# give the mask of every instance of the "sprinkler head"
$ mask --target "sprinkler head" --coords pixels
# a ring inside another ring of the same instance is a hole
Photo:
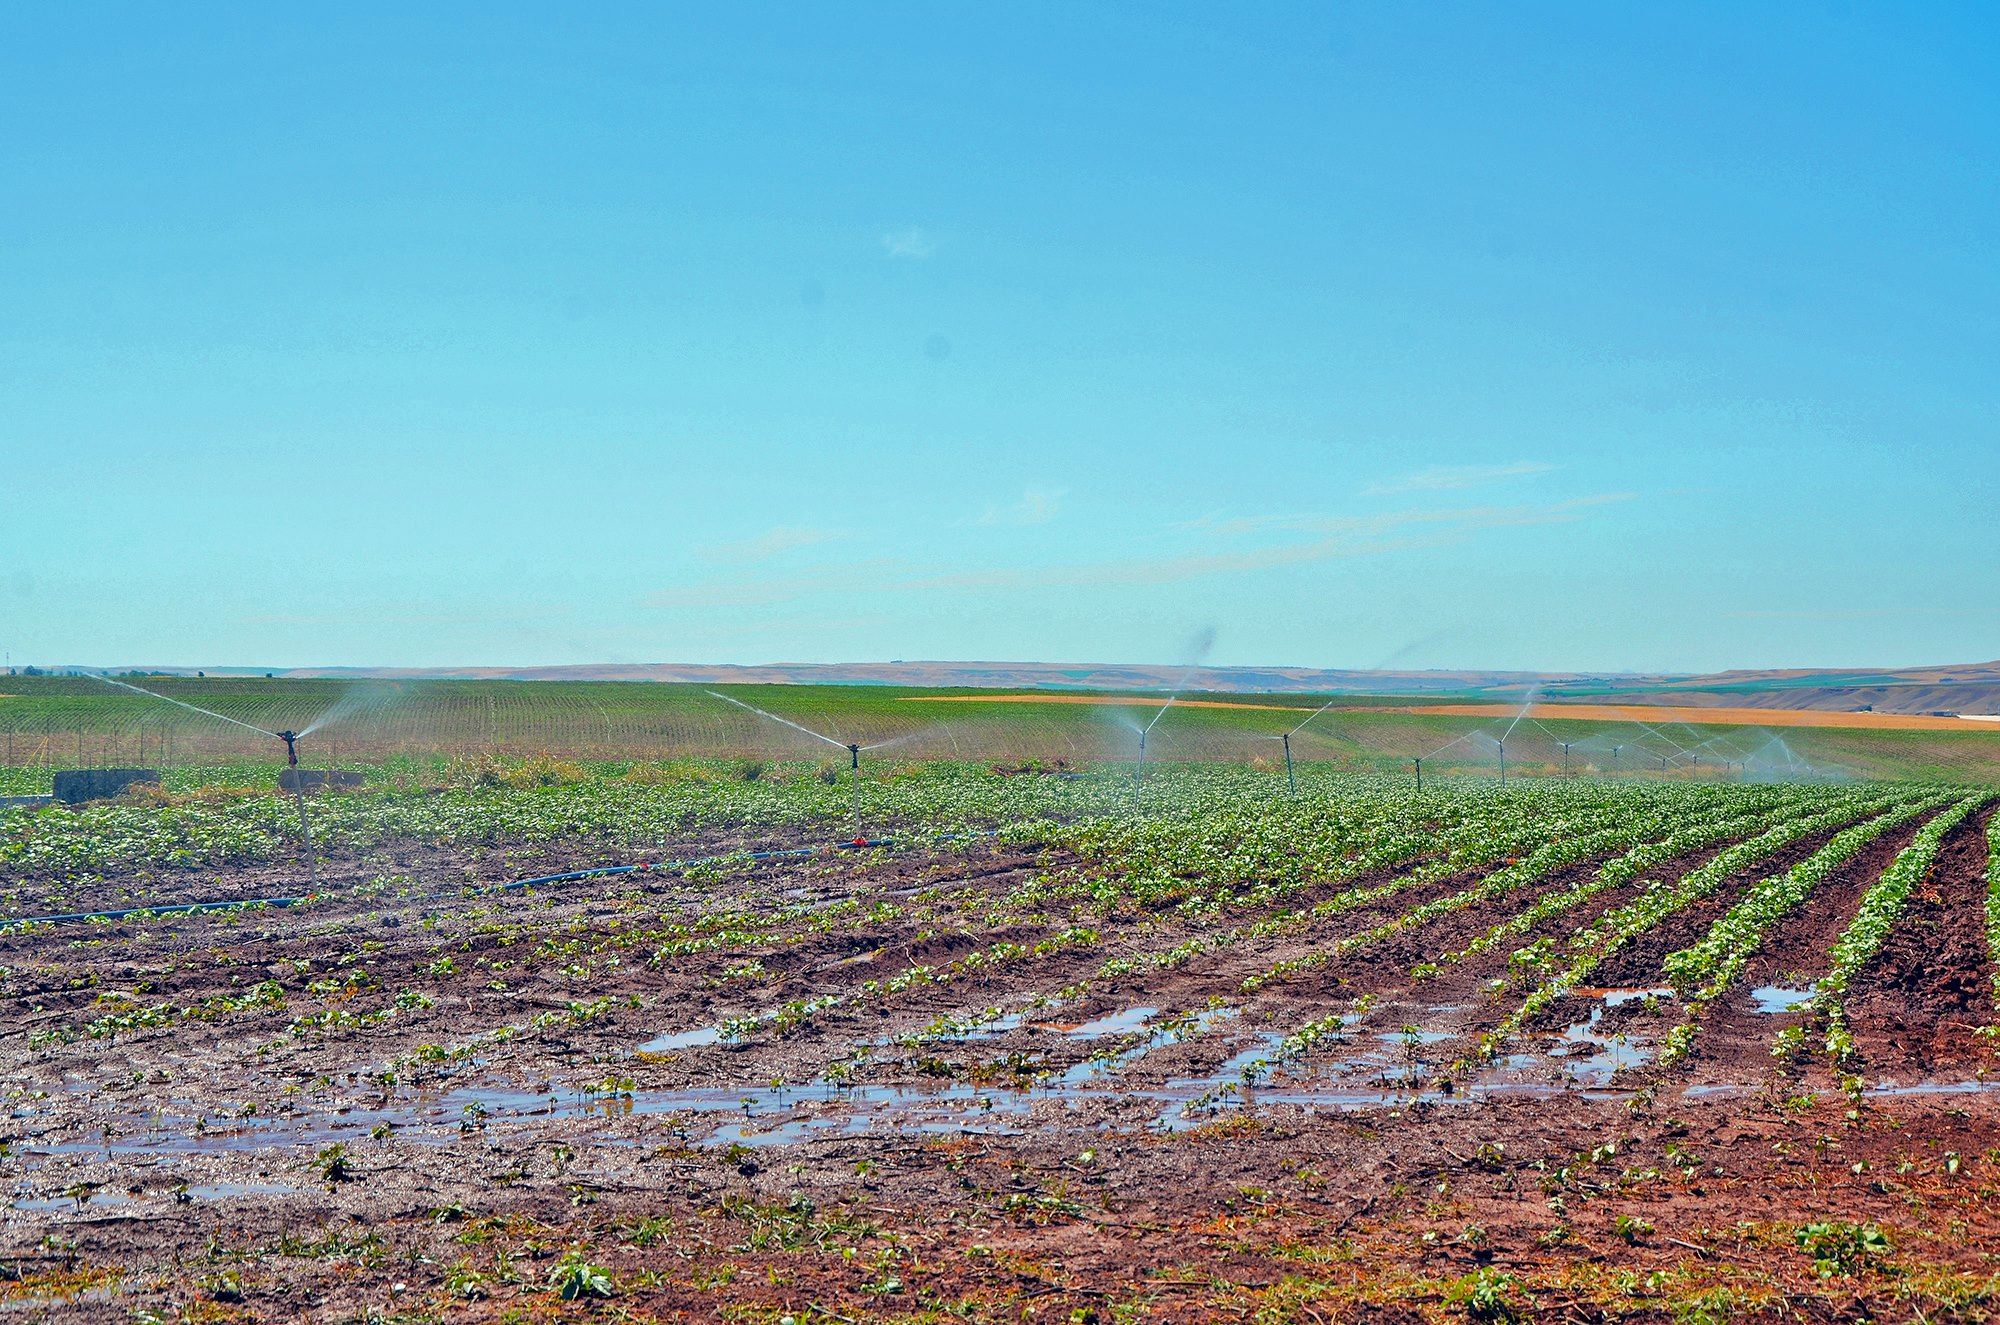
[[[851,767],[858,770],[858,757],[860,749],[858,743],[849,743],[846,748],[849,750],[851,757]]]
[[[296,768],[298,764],[295,743],[299,734],[289,730],[276,733],[279,738],[284,741],[287,747],[288,762],[289,766]]]

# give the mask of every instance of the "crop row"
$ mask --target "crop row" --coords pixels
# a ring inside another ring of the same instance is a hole
[[[1657,882],[1632,901],[1611,910],[1569,937],[1560,956],[1548,944],[1516,951],[1510,964],[1519,971],[1548,971],[1515,1012],[1482,1039],[1481,1052],[1490,1058],[1532,1018],[1579,986],[1609,957],[1677,912],[1717,891],[1729,878],[1776,855],[1799,842],[1885,805],[1884,798],[1849,795],[1822,809],[1783,822],[1750,839],[1731,846],[1672,883]]]
[[[1944,838],[1990,800],[1986,795],[1974,795],[1931,819],[1899,854],[1863,898],[1852,921],[1832,949],[1830,970],[1817,982],[1810,1008],[1815,1017],[1824,1018],[1826,1051],[1839,1063],[1853,1055],[1853,1042],[1846,1023],[1844,1002],[1852,978],[1880,950],[1902,913],[1912,890],[1929,876]]]
[[[1390,899],[1396,894],[1536,851],[1555,838],[1589,832],[1602,826],[1607,818],[1630,817],[1634,807],[1623,807],[1611,812],[1570,819],[1499,818],[1463,826],[1449,850],[1381,884],[1346,890],[1298,912],[1282,912],[1228,929],[1194,936],[1168,949],[1112,959],[1096,975],[1100,979],[1177,966],[1202,953],[1215,952],[1274,935],[1300,932],[1317,922]],[[1063,991],[1064,997],[1079,997],[1091,981],[1085,980]],[[1678,802],[1685,813],[1697,813],[1695,806],[1669,797],[1665,814]],[[1708,797],[1701,812],[1714,813],[1719,803]]]
[[[1384,796],[1378,784],[1369,800],[1273,804],[1264,797],[1253,803],[1209,789],[1195,799],[1230,821],[1247,826],[1263,814],[1295,831],[1280,836],[1260,830],[1244,853],[1221,852],[1209,826],[1181,812],[1135,823],[1088,820],[1076,825],[1034,824],[1035,834],[1090,854],[1083,865],[1040,876],[1009,894],[1007,908],[1066,902],[1082,907],[1070,921],[1047,917],[1048,936],[1030,942],[1002,941],[945,964],[922,963],[866,984],[852,996],[825,995],[786,1004],[773,1016],[728,1018],[725,1032],[738,1038],[760,1024],[791,1032],[852,1001],[875,1002],[909,990],[951,983],[961,976],[1004,964],[1024,969],[1043,958],[1100,943],[1100,920],[1170,906],[1169,915],[1197,924],[1220,910],[1268,906],[1302,887],[1408,856],[1408,851],[1313,857],[1313,842],[1328,850],[1349,839],[1362,842],[1395,812],[1418,817],[1432,808],[1405,792]],[[1449,831],[1432,836],[1431,858],[1385,882],[1343,891],[1299,913],[1284,911],[1184,940],[1170,947],[1111,957],[1094,973],[1056,991],[1028,994],[1014,1002],[1033,1008],[1078,999],[1096,981],[1175,966],[1196,955],[1302,927],[1441,878],[1545,847],[1549,838],[1568,839],[1623,822],[1628,835],[1638,803],[1622,795],[1614,806],[1591,804],[1587,799],[1526,796],[1513,800],[1479,796],[1430,798],[1453,822]],[[1655,795],[1653,812],[1638,817],[1646,823],[1661,815],[1711,813],[1718,799],[1712,788],[1703,795]],[[996,1007],[936,1019],[937,1036],[944,1039],[1004,1013]],[[1154,865],[1134,878],[1123,869],[1125,849],[1136,849]],[[1723,796],[1765,803],[1781,793],[1761,788],[1724,792]],[[1388,838],[1398,842],[1423,836],[1391,828]],[[990,929],[1002,922],[998,914],[983,918]],[[1269,855],[1245,872],[1242,862]],[[1572,814],[1550,817],[1551,804]],[[1207,868],[1228,861],[1217,878]],[[1026,836],[1025,827],[1002,836]],[[1271,877],[1280,868],[1291,878]]]
[[[1245,993],[1317,967],[1389,936],[1422,926],[1443,915],[1482,904],[1535,883],[1559,870],[1616,848],[1632,848],[1635,836],[1642,839],[1661,830],[1660,822],[1627,822],[1580,835],[1563,837],[1539,847],[1520,860],[1496,870],[1471,887],[1419,905],[1387,921],[1300,956],[1283,960],[1242,982]]]
[[[1645,873],[1695,851],[1772,826],[1776,822],[1797,813],[1796,806],[1788,803],[1778,810],[1766,809],[1731,818],[1706,820],[1682,828],[1663,839],[1643,843],[1606,862],[1594,876],[1565,891],[1546,894],[1529,908],[1501,921],[1461,949],[1444,955],[1412,972],[1419,980],[1438,974],[1443,966],[1457,964],[1525,933],[1550,918],[1581,905],[1605,891],[1625,885]]]
[[[1752,956],[1760,949],[1770,928],[1797,908],[1826,879],[1881,836],[1950,799],[1945,796],[1933,796],[1890,811],[1840,833],[1819,850],[1784,873],[1761,880],[1694,945],[1667,955],[1662,968],[1681,1000],[1684,1020],[1662,1042],[1660,1062],[1672,1063],[1690,1052],[1704,1008],[1732,984]]]
[[[1987,829],[1988,851],[1986,910],[1986,923],[1989,951],[1994,959],[1996,971],[1994,978],[1996,1004],[2000,1004],[2000,811],[1989,818]]]

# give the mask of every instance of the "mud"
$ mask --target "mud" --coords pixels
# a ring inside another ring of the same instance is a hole
[[[1076,911],[1021,891],[1069,862],[1029,849],[974,842],[946,851],[823,853],[695,879],[627,875],[533,893],[411,898],[336,892],[307,909],[76,927],[0,939],[5,1210],[0,1212],[0,1308],[59,1319],[536,1319],[593,1314],[639,1320],[1463,1320],[1496,1301],[1525,1319],[1938,1319],[1988,1293],[2000,1118],[1978,1059],[1934,1057],[1853,1122],[1841,1097],[1770,1091],[1767,1045],[1782,1019],[1757,1012],[1749,983],[1702,1035],[1691,1073],[1649,1069],[1654,980],[1579,992],[1507,1061],[1470,1069],[1457,1061],[1521,996],[1501,983],[1511,942],[1421,981],[1410,971],[1595,867],[1591,865],[1245,995],[1242,978],[1471,882],[1464,878],[1179,965],[1061,991],[1117,956],[1153,952],[1250,917]],[[1968,827],[1948,843],[1929,910],[1914,908],[1850,1005],[1864,1052],[1977,1005],[1915,971],[1926,952],[1982,980]],[[1851,864],[1760,955],[1757,984],[1810,967],[1901,837]],[[1839,1273],[1822,1274],[1797,1230],[1828,1221],[1878,1223],[1888,1241]],[[1520,938],[1563,937],[1645,881],[1605,892]],[[1021,946],[953,976],[892,987],[919,964],[939,970],[1004,940]],[[601,1269],[606,1296],[564,1302],[565,1258]],[[1287,1058],[1286,1040],[1312,1021],[1325,1037]],[[1034,949],[1079,926],[1098,937]]]
[[[1967,819],[1944,841],[1930,878],[1911,894],[1904,913],[1883,948],[1850,985],[1845,1007],[1855,1035],[1859,1067],[1870,1077],[1897,1081],[1924,1080],[1946,1069],[1969,1070],[1993,1063],[1993,1051],[1977,1032],[1995,1021],[1995,969],[1983,922],[1988,861],[1986,821],[1990,812]]]
[[[1820,884],[1795,911],[1772,927],[1763,946],[1750,960],[1736,984],[1708,1006],[1702,1017],[1702,1051],[1685,1075],[1708,1085],[1760,1083],[1779,1091],[1789,1079],[1772,1056],[1773,1041],[1779,1032],[1805,1015],[1805,1004],[1787,1013],[1767,1012],[1768,994],[1762,1007],[1754,991],[1763,988],[1809,988],[1827,968],[1829,950],[1848,925],[1863,895],[1921,826],[1921,818],[1878,838]]]

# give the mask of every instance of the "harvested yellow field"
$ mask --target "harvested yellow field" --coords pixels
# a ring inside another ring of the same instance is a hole
[[[1535,718],[1644,723],[1655,726],[1664,724],[1941,731],[1994,731],[1993,724],[1976,719],[1948,716],[1748,707],[1673,707],[1633,704],[1538,703],[1530,706],[1529,715]],[[1509,717],[1519,712],[1518,706],[1497,704],[1456,704],[1415,707],[1394,707],[1375,710],[1472,717]]]

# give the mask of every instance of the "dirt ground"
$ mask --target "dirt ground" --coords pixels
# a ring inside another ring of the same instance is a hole
[[[1782,1064],[1769,1046],[1800,1013],[1759,1010],[1824,971],[1827,945],[1914,824],[1863,853],[1774,931],[1744,981],[1710,1009],[1691,1065],[1657,1068],[1648,1046],[1676,1020],[1658,969],[1767,870],[1743,876],[1633,945],[1496,1064],[1472,1050],[1522,997],[1505,979],[1512,947],[1569,933],[1645,885],[1641,878],[1428,979],[1410,972],[1594,866],[1245,992],[1246,978],[1466,885],[1456,878],[1161,965],[1117,964],[1259,916],[1077,911],[1068,858],[1029,845],[823,853],[719,871],[594,879],[533,892],[467,892],[470,886],[616,857],[595,846],[528,856],[418,848],[333,865],[324,898],[308,907],[44,929],[0,938],[6,1209],[0,1229],[0,1312],[23,1320],[462,1319],[1159,1321],[1984,1319],[2000,1299],[1994,1195],[2000,1128],[1991,1081],[1994,972],[1984,943],[1983,814],[1962,827],[1848,1003],[1868,1092],[1850,1100],[1823,1061]],[[282,869],[204,875],[232,897],[288,883]],[[1341,1025],[1293,1056],[1284,1038],[1338,1014]]]

